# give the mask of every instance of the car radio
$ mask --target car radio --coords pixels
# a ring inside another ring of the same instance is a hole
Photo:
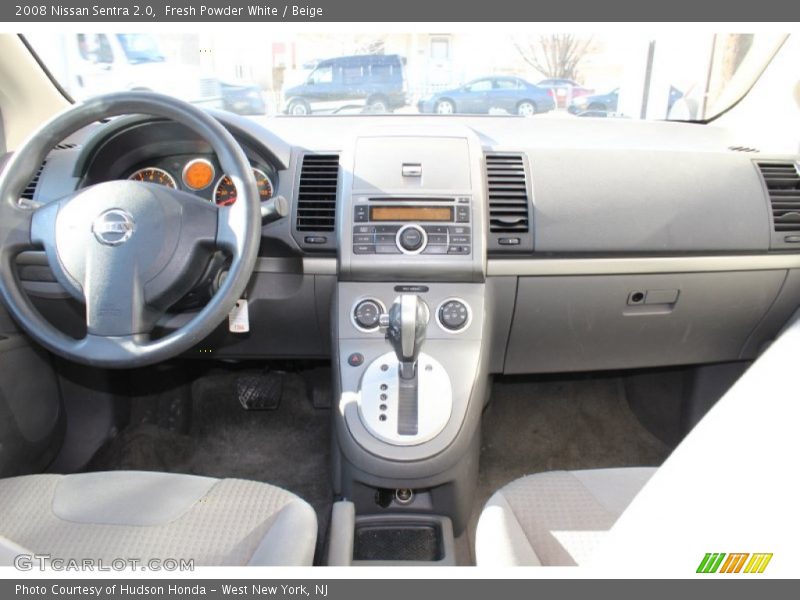
[[[401,198],[391,197],[364,197],[356,198],[353,209],[353,254],[458,255],[469,255],[472,251],[471,197],[467,196],[452,197]]]

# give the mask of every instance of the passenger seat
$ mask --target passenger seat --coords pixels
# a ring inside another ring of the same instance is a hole
[[[509,483],[494,494],[484,507],[477,526],[475,548],[477,566],[512,566],[516,565],[573,566],[585,562],[601,542],[604,536],[657,469],[639,467],[572,471],[554,471],[527,476]]]

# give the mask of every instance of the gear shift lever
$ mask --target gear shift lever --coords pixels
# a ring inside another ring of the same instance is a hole
[[[386,336],[393,348],[400,364],[399,374],[402,379],[410,380],[416,378],[416,366],[418,357],[425,338],[426,329],[430,314],[427,306],[416,294],[403,294],[392,306],[389,311]]]
[[[392,305],[387,316],[381,314],[380,325],[387,327],[386,336],[393,348],[399,362],[398,377],[398,408],[397,413],[398,435],[417,435],[419,430],[418,417],[418,385],[417,362],[424,339],[429,318],[429,308],[416,294],[403,294]]]

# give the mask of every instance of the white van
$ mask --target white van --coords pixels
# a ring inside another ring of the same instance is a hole
[[[222,107],[222,94],[219,80],[214,77],[203,77],[198,65],[177,65],[162,52],[155,37],[145,33],[65,33],[56,35],[28,35],[31,41],[56,78],[73,98],[80,99],[107,92],[123,90],[154,91],[169,94],[191,102],[217,107]]]

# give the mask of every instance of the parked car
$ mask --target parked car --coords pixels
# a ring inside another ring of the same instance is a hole
[[[619,88],[615,89],[605,94],[585,96],[573,99],[568,108],[569,113],[583,116],[595,116],[604,117],[617,112],[618,108]],[[671,110],[676,101],[684,96],[683,92],[670,85],[668,105],[668,111]]]
[[[587,88],[573,80],[558,78],[551,78],[545,79],[537,83],[538,86],[546,89],[551,90],[559,108],[563,108],[568,107],[573,99],[583,96],[591,95],[595,90]]]
[[[290,88],[284,92],[285,102],[284,112],[293,115],[305,115],[315,113],[337,112],[345,109],[362,108],[369,112],[389,112],[407,105],[405,70],[405,59],[397,54],[390,55],[366,55],[346,56],[328,59],[319,62],[304,83]]]
[[[517,77],[487,77],[474,80],[458,88],[441,91],[419,101],[418,110],[422,113],[449,114],[460,113],[485,114],[498,110],[522,116],[530,116],[551,111],[555,108],[555,102],[550,92]]]
[[[220,82],[220,91],[224,109],[238,114],[247,115],[262,115],[266,113],[266,105],[261,88],[254,84],[223,82]]]

